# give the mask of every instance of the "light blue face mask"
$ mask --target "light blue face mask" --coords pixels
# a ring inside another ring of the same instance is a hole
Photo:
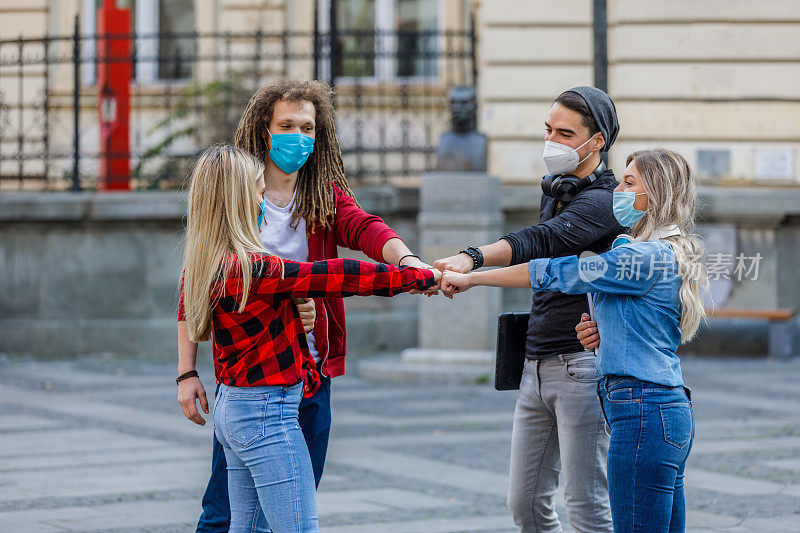
[[[298,133],[273,134],[267,131],[271,138],[271,146],[269,155],[273,162],[283,171],[288,174],[296,172],[303,166],[312,152],[314,147],[314,138]]]
[[[266,200],[265,197],[259,205],[259,211],[257,221],[257,229],[260,229],[260,227],[264,219],[266,208]]]
[[[617,248],[616,247],[625,245],[630,244],[634,242],[634,238],[632,236],[625,234],[621,234],[616,237],[612,243],[611,249]]]
[[[636,193],[632,191],[613,191],[613,214],[622,227],[631,227],[645,215],[646,211],[641,211],[634,208],[634,203],[638,195],[646,195],[646,193]]]

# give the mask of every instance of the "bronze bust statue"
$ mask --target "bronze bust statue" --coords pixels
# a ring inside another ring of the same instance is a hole
[[[449,92],[451,111],[451,119],[452,131],[443,134],[437,147],[437,170],[456,171],[480,171],[485,172],[487,168],[487,137],[476,130],[477,122],[477,105],[475,88],[464,86],[454,86]]]

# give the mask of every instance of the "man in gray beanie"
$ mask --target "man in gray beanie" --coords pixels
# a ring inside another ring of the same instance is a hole
[[[510,491],[508,500],[515,522],[523,533],[561,532],[561,525],[554,506],[560,472],[564,474],[567,515],[575,531],[589,533],[613,532],[606,480],[606,459],[609,442],[596,390],[597,375],[593,352],[585,351],[577,339],[574,327],[589,310],[586,295],[569,295],[556,292],[534,292],[526,342],[526,358],[515,411],[511,450]],[[614,237],[624,231],[613,215],[612,194],[617,182],[612,171],[605,168],[600,155],[615,142],[619,129],[615,107],[610,97],[599,89],[583,86],[566,91],[557,97],[545,121],[545,147],[542,157],[548,174],[543,178],[539,223],[512,233],[489,245],[468,247],[463,253],[434,262],[435,268],[466,272],[484,266],[505,266],[527,262],[535,258],[577,255],[589,251],[599,254],[608,250]]]

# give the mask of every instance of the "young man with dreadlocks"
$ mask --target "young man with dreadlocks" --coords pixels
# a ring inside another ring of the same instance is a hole
[[[235,144],[265,162],[265,188],[263,207],[264,223],[260,225],[260,237],[266,249],[277,256],[293,261],[310,261],[337,258],[337,245],[360,251],[375,261],[429,269],[379,217],[364,212],[357,203],[346,179],[335,127],[335,114],[330,86],[318,81],[305,82],[285,79],[256,91],[248,104],[237,128]],[[320,483],[325,461],[331,424],[331,378],[344,374],[346,339],[344,308],[342,298],[316,298],[306,303],[298,302],[299,311],[306,317],[309,349],[317,362],[322,382],[317,394],[300,402],[299,421],[309,449],[316,485]],[[211,478],[203,498],[203,511],[196,531],[227,531],[230,518],[225,458],[222,447],[215,437]],[[206,423],[195,407],[199,398],[203,412],[208,413],[206,394],[200,379],[194,376],[179,383],[178,400],[187,418],[201,425]],[[179,348],[184,360],[196,361],[197,345],[189,341],[185,324],[179,323]],[[179,321],[186,319],[179,308]]]

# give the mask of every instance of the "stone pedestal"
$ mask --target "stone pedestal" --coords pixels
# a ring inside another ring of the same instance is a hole
[[[421,203],[418,223],[420,234],[420,255],[428,261],[453,255],[470,245],[481,245],[495,241],[501,233],[503,219],[501,201],[502,193],[499,180],[481,172],[434,172],[424,175],[420,193]],[[501,305],[501,290],[496,288],[477,287],[457,296],[452,300],[443,297],[419,298],[419,329],[420,347],[403,351],[403,363],[446,365],[477,365],[490,368],[494,360],[497,318]]]

